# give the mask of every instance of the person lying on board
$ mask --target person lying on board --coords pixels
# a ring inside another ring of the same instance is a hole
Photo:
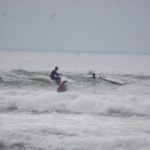
[[[54,71],[53,69],[50,75],[50,78],[55,81],[57,81],[55,82],[59,85],[61,83],[61,79],[60,75],[63,75],[58,73],[57,74],[58,68],[59,67],[55,67]]]
[[[96,78],[96,74],[94,73],[92,73],[92,78],[95,79]]]

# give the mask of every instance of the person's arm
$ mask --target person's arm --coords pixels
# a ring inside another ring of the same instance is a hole
[[[58,75],[64,75],[62,73],[58,73]]]

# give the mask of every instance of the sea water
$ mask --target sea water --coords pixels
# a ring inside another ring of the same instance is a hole
[[[56,52],[18,52],[2,51],[0,54],[0,150],[101,150],[150,150],[150,68],[150,55],[140,54],[113,54],[91,53],[78,53]],[[57,92],[57,86],[54,82],[50,80],[49,75],[51,71],[55,66],[59,67],[59,72],[63,73],[62,80],[68,80],[67,87],[67,91],[63,92]],[[93,71],[96,75],[96,79],[91,79]]]

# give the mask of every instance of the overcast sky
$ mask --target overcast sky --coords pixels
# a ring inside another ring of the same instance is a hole
[[[150,0],[0,0],[0,49],[40,50],[81,51],[102,51],[106,52],[110,51],[129,52],[150,52]]]

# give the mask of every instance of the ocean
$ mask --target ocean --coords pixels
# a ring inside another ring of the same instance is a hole
[[[149,150],[150,148],[150,54],[123,54],[117,53],[113,54],[103,53],[48,52],[37,52],[1,51],[0,54],[0,150]],[[62,80],[67,80],[67,91],[63,92],[57,92],[57,85],[48,77],[55,66],[59,67],[58,72],[63,73]],[[92,72],[96,73],[96,79],[92,78]]]

